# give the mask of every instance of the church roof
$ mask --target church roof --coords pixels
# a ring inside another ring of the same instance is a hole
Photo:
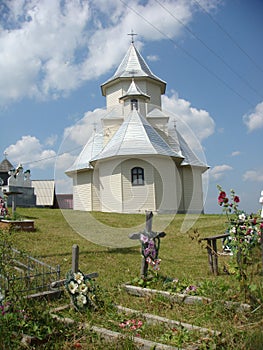
[[[116,71],[114,75],[109,79],[101,86],[103,95],[105,96],[105,86],[115,80],[121,78],[136,78],[140,77],[153,79],[159,83],[162,87],[161,92],[163,94],[165,93],[166,83],[155,75],[153,74],[145,61],[141,55],[132,42],[127,52],[119,66]]]
[[[172,149],[159,134],[137,110],[133,110],[114,135],[101,152],[90,161],[94,161],[119,156],[161,155],[184,159]]]
[[[188,165],[202,167],[206,169],[210,168],[209,167],[208,165],[199,160],[199,159],[188,145],[186,141],[180,133],[176,130],[175,130],[178,140],[181,151],[182,156],[183,154],[184,159],[181,165]]]
[[[135,97],[139,96],[143,97],[148,100],[150,100],[150,96],[141,91],[141,90],[135,83],[133,78],[132,81],[128,90],[126,94],[121,97],[120,100],[129,97]]]
[[[0,164],[0,172],[7,172],[15,167],[13,167],[13,166],[7,158],[5,158]]]
[[[68,169],[67,169],[65,173],[69,175],[70,173],[81,170],[88,169],[92,169],[92,167],[90,163],[90,160],[98,154],[101,150],[103,146],[103,133],[101,132],[94,132],[92,136],[84,147],[79,155],[76,159],[72,166]]]

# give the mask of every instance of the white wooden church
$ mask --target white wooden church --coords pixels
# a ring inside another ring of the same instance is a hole
[[[168,128],[169,118],[162,109],[161,95],[165,94],[166,86],[165,82],[153,74],[134,44],[133,39],[128,50],[113,76],[101,85],[102,94],[106,97],[106,106],[105,115],[102,119],[102,129],[94,132],[72,166],[66,171],[67,175],[73,179],[73,210],[130,213],[143,213],[147,210],[160,213],[199,213],[203,211],[203,199],[202,174],[208,169],[207,165],[200,161],[176,128]]]

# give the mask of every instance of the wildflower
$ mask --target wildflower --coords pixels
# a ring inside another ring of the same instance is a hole
[[[246,220],[246,215],[243,213],[239,215],[239,220],[243,221]]]
[[[197,289],[197,287],[193,285],[191,285],[187,287],[185,291],[185,293],[195,292]]]
[[[239,197],[238,196],[234,196],[233,200],[234,200],[235,203],[239,203],[240,201]]]

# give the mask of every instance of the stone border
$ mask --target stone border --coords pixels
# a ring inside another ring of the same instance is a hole
[[[146,323],[150,324],[159,323],[163,322],[170,325],[180,325],[190,330],[194,330],[198,331],[202,333],[209,333],[213,335],[220,336],[221,332],[216,331],[209,329],[196,326],[165,318],[150,314],[142,313],[140,311],[131,309],[118,305],[116,305],[117,310],[121,312],[128,313],[134,313],[139,314],[146,319]],[[133,343],[141,349],[146,350],[153,350],[151,349],[160,350],[197,350],[199,346],[195,345],[190,345],[186,347],[182,348],[177,347],[156,342],[137,337],[132,338]],[[79,326],[85,328],[89,328],[91,332],[94,332],[102,337],[105,341],[116,341],[119,339],[124,339],[128,335],[118,332],[109,330],[105,328],[96,326],[92,326],[88,323],[78,323]],[[69,324],[77,324],[77,322],[70,318],[57,316],[56,313],[64,310],[70,307],[70,304],[68,304],[63,306],[55,308],[50,311],[52,317],[58,321],[63,322]]]
[[[207,334],[211,334],[217,336],[221,336],[221,332],[210,329],[197,326],[179,321],[173,320],[163,317],[147,313],[143,313],[137,310],[127,308],[119,305],[115,307],[119,310],[117,311],[123,312],[129,314],[136,314],[140,315],[146,319],[146,323],[151,324],[164,323],[170,326],[181,326],[186,329],[190,331],[196,331]]]
[[[160,295],[176,303],[195,304],[200,304],[198,303],[205,304],[212,303],[212,299],[204,297],[198,296],[189,295],[177,293],[172,293],[165,291],[147,288],[144,288],[127,284],[124,284],[123,287],[128,293],[132,295],[141,297],[155,295]],[[235,309],[242,312],[251,310],[251,306],[248,304],[236,302],[226,301],[222,301],[226,308],[230,309],[234,308]]]
[[[1,219],[0,222],[0,228],[5,229],[13,230],[17,231],[34,232],[35,230],[34,224],[34,220],[9,220]]]

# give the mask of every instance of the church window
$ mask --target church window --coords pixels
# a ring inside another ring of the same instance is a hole
[[[140,167],[135,167],[131,169],[131,181],[133,186],[145,185],[144,184],[144,169]]]
[[[135,110],[133,109],[138,110],[138,100],[136,99],[131,99],[131,110]]]

